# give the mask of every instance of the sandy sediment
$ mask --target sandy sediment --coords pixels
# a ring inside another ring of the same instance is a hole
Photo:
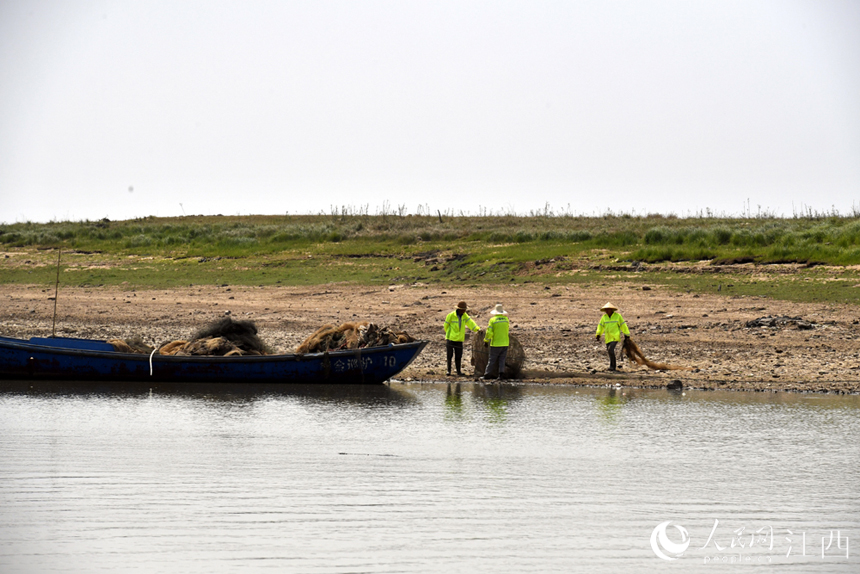
[[[443,319],[461,299],[468,302],[474,320],[485,327],[494,304],[502,302],[510,314],[512,329],[526,349],[528,380],[539,383],[660,387],[679,380],[687,388],[860,393],[860,309],[850,305],[810,303],[803,304],[752,297],[688,294],[626,282],[589,287],[565,286],[550,288],[532,284],[496,287],[441,287],[434,285],[356,286],[335,284],[312,287],[197,286],[166,290],[137,290],[118,288],[61,288],[57,309],[57,335],[107,339],[138,337],[151,344],[186,338],[203,324],[226,315],[256,322],[262,339],[277,351],[291,352],[320,325],[365,319],[406,331],[431,343],[400,378],[415,380],[446,380]],[[38,286],[0,285],[0,335],[25,338],[52,334],[53,289]],[[649,360],[690,367],[692,371],[654,371],[622,361],[620,373],[609,373],[604,345],[593,338],[601,307],[608,300],[617,305],[627,321],[633,337]],[[765,317],[792,317],[802,321],[760,321],[757,325],[750,323]],[[464,370],[471,374],[467,341]]]

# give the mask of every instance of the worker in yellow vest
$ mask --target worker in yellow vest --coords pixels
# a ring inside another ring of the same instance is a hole
[[[596,338],[599,340],[601,334],[605,334],[604,338],[609,356],[610,360],[610,366],[609,371],[616,371],[616,360],[615,349],[622,332],[626,337],[630,338],[630,334],[629,329],[625,321],[615,306],[611,303],[607,302],[600,310],[604,312],[599,322],[596,333]]]
[[[491,317],[488,326],[484,339],[485,342],[489,343],[489,356],[484,375],[479,380],[487,380],[491,378],[492,373],[497,373],[496,379],[501,380],[503,375],[507,353],[509,345],[509,322],[507,314],[500,302],[490,313]]]
[[[448,314],[445,320],[446,352],[447,356],[447,375],[451,377],[452,371],[451,367],[452,355],[455,359],[456,373],[459,376],[463,376],[461,366],[466,329],[466,326],[473,331],[478,331],[479,327],[467,314],[467,303],[461,300],[458,304],[455,310]]]

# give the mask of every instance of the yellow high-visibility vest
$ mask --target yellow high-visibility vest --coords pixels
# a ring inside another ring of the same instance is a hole
[[[615,311],[610,317],[605,312],[601,318],[597,328],[596,335],[602,335],[605,331],[605,342],[608,343],[620,340],[620,334],[623,332],[626,336],[630,336],[629,330],[625,321],[619,312]]]
[[[468,314],[464,312],[462,317],[458,317],[456,310],[447,315],[444,326],[445,330],[446,340],[457,342],[461,342],[465,340],[465,326],[474,331],[479,331],[478,325],[470,318]]]
[[[494,316],[490,319],[484,340],[492,347],[505,347],[509,346],[509,321],[506,315],[499,314]]]

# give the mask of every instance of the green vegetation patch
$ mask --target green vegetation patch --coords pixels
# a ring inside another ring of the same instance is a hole
[[[650,271],[636,275],[643,280],[681,290],[759,295],[798,301],[858,301],[858,273],[852,266],[860,265],[860,217],[754,218],[739,219],[609,216],[589,218],[551,215],[478,217],[369,215],[359,213],[306,216],[282,216],[147,218],[125,221],[22,223],[0,225],[0,283],[54,284],[58,249],[62,252],[60,280],[65,285],[128,285],[157,288],[195,284],[309,285],[339,282],[372,285],[394,283],[488,284],[526,282],[590,284],[613,272],[646,264]],[[768,271],[776,264],[803,264],[790,274]],[[691,266],[687,272],[676,273],[677,264]],[[736,265],[745,263],[754,265],[756,273]]]

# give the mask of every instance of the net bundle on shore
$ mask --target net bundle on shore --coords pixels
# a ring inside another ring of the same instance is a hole
[[[505,378],[514,379],[521,378],[526,357],[522,346],[515,335],[509,334],[509,346],[505,362],[505,366],[502,376]],[[486,333],[486,329],[482,329],[471,336],[472,346],[471,364],[476,368],[474,372],[476,377],[483,375],[486,369],[487,363],[489,359],[489,344],[484,341],[484,337]]]
[[[625,337],[622,345],[622,349],[624,353],[630,361],[639,365],[644,365],[653,370],[692,370],[692,367],[679,366],[653,362],[646,358],[639,348],[637,344],[628,337]]]
[[[337,327],[330,324],[322,326],[305,340],[296,350],[297,354],[315,353],[346,349],[355,349],[413,342],[414,338],[404,331],[394,331],[385,326],[380,326],[366,321],[358,322],[344,323]]]

